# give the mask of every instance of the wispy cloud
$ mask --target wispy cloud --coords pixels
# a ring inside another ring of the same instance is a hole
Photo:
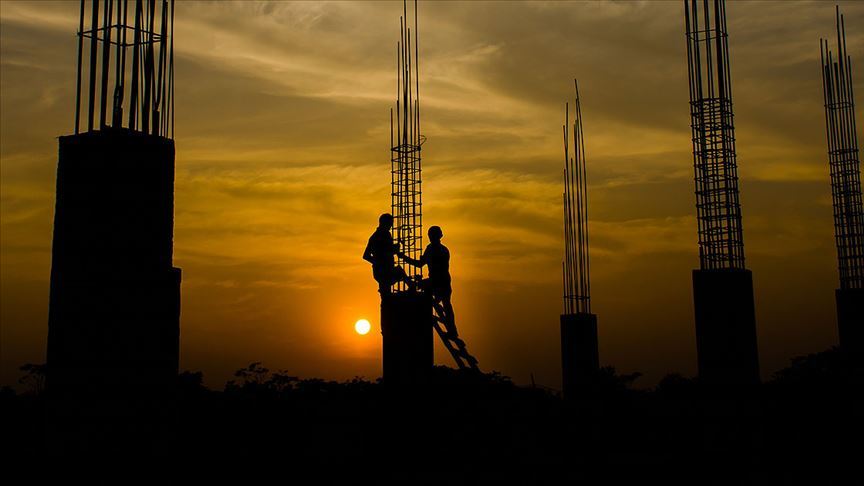
[[[473,345],[506,373],[524,380],[532,370],[541,382],[557,383],[556,324],[561,245],[561,130],[564,102],[573,98],[573,77],[579,77],[586,136],[595,303],[604,325],[603,362],[643,368],[652,376],[671,369],[692,372],[692,353],[672,350],[668,342],[690,347],[689,272],[696,262],[696,245],[685,53],[679,2],[421,2],[419,50],[424,135],[424,223],[442,225],[452,252],[457,306]],[[389,208],[389,109],[395,97],[395,56],[400,4],[389,2],[184,2],[177,2],[177,151],[175,261],[183,269],[184,366],[204,369],[215,383],[250,360],[271,360],[273,366],[324,376],[376,375],[376,347],[354,343],[349,327],[360,314],[375,321],[379,301],[367,266],[358,258],[379,214]],[[814,263],[833,259],[818,59],[818,37],[833,34],[833,5],[820,2],[734,2],[728,8],[747,259],[764,272],[756,276],[761,333],[770,337],[791,326],[822,326],[834,316],[830,302],[814,304],[823,321],[788,322],[782,302],[759,292],[784,286],[789,269],[770,262],[778,255]],[[2,291],[2,383],[13,382],[16,365],[42,357],[57,136],[71,131],[77,2],[4,2],[0,11],[0,246]],[[852,57],[864,60],[864,5],[843,1]],[[813,294],[827,290],[816,286],[835,277],[832,265],[806,267],[817,274],[800,284]],[[834,342],[830,329],[807,334],[820,337],[819,347]],[[520,342],[532,342],[532,350],[513,354]],[[642,339],[664,352],[646,350]],[[769,372],[783,362],[765,363]]]

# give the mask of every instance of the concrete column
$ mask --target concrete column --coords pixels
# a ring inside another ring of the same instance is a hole
[[[864,363],[864,289],[837,289],[835,293],[837,313],[839,340],[841,351],[855,363]]]
[[[760,382],[755,320],[755,313],[752,274],[748,269],[718,270],[693,270],[693,283],[699,377],[706,383],[722,385],[741,385],[756,384]]]
[[[383,340],[383,379],[386,384],[405,385],[420,383],[425,380],[434,363],[432,302],[428,295],[408,292],[391,294],[382,296],[381,313],[381,321]]]
[[[105,130],[60,138],[50,291],[46,390],[49,395],[52,445],[60,451],[87,448],[103,451],[118,447],[154,448],[169,425],[179,360],[180,269],[173,267],[174,142],[170,139],[123,130]],[[125,427],[135,431],[122,437],[111,435]]]
[[[595,314],[580,313],[560,315],[561,336],[561,353],[563,390],[565,398],[570,398],[578,396],[579,390],[590,384],[599,367],[599,359],[597,318]]]
[[[172,385],[177,372],[179,349],[180,271],[172,266],[173,238],[174,143],[169,139],[123,130],[113,130],[60,137],[49,310],[48,388],[57,391],[93,387],[94,391],[118,392],[121,387],[136,388]]]

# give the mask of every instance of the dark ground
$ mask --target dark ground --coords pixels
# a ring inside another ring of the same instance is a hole
[[[136,440],[153,435],[149,424],[139,429],[120,420],[108,425],[113,434],[107,442],[81,450],[60,450],[50,445],[46,413],[49,402],[44,393],[16,394],[7,388],[0,392],[3,470],[21,465],[15,457],[49,463],[75,458],[82,463],[93,460],[138,465],[105,482],[173,484],[227,483],[366,484],[719,484],[860,484],[864,449],[864,370],[847,365],[835,349],[797,359],[766,384],[747,390],[712,390],[691,379],[670,374],[653,390],[633,390],[629,385],[635,378],[604,369],[594,386],[584,389],[584,399],[564,401],[552,391],[517,386],[499,374],[476,375],[436,367],[423,388],[392,390],[379,383],[357,380],[342,383],[299,379],[252,364],[221,392],[203,388],[200,373],[184,373],[179,377],[178,398],[159,440]],[[25,379],[38,390],[40,376],[32,371]],[[44,470],[27,476],[34,481],[53,471]],[[179,473],[163,474],[168,465],[181,468]]]

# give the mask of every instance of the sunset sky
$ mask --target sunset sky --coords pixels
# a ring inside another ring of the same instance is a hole
[[[646,374],[636,384],[648,387],[670,371],[694,376],[696,363],[690,271],[698,266],[682,2],[513,2],[420,2],[419,35],[423,146],[424,224],[441,226],[452,255],[453,302],[461,334],[484,370],[497,370],[519,382],[560,387],[559,315],[561,311],[563,104],[573,98],[573,77],[579,78],[588,168],[593,310],[598,316],[601,364]],[[382,212],[389,211],[389,109],[396,97],[396,51],[402,2],[177,2],[175,37],[176,109],[175,266],[182,268],[181,369],[204,371],[206,384],[220,388],[233,372],[253,361],[300,376],[339,379],[380,376],[379,296],[362,251]],[[727,7],[746,260],[754,275],[758,341],[763,379],[797,355],[824,350],[837,342],[833,293],[837,283],[819,60],[819,37],[834,36],[834,2],[729,2]],[[73,132],[78,2],[2,1],[0,9],[0,385],[16,384],[21,363],[44,362],[58,136]],[[855,66],[864,65],[864,3],[839,2],[846,16],[847,42]],[[353,328],[359,318],[370,320],[373,331],[362,337]],[[864,71],[854,68],[859,105],[864,95]],[[452,366],[452,358],[436,343],[436,362]]]

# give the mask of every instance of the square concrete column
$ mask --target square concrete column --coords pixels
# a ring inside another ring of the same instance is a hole
[[[841,351],[855,363],[864,363],[864,289],[837,289],[835,293],[838,324],[839,342]]]
[[[572,398],[578,396],[579,389],[585,387],[590,384],[599,368],[599,359],[597,318],[595,314],[582,313],[566,314],[560,316],[562,375],[564,398]]]
[[[172,266],[173,243],[174,144],[170,139],[120,129],[60,137],[49,308],[48,371],[48,390],[58,393],[77,390],[86,393],[109,393],[137,390],[152,394],[173,386],[177,372],[179,351],[180,271]]]
[[[721,385],[745,385],[760,383],[755,321],[755,312],[752,273],[745,269],[723,269],[719,270],[693,270],[693,281],[696,333],[699,377],[706,383]]]
[[[66,451],[163,450],[170,430],[179,356],[179,335],[181,270],[173,266],[174,141],[123,129],[107,130],[60,137],[49,306],[46,390],[50,398],[49,423],[50,447],[60,454]]]
[[[424,382],[434,364],[432,300],[428,295],[411,292],[401,292],[382,296],[381,311],[381,321],[383,340],[383,380],[386,385],[409,385]]]

